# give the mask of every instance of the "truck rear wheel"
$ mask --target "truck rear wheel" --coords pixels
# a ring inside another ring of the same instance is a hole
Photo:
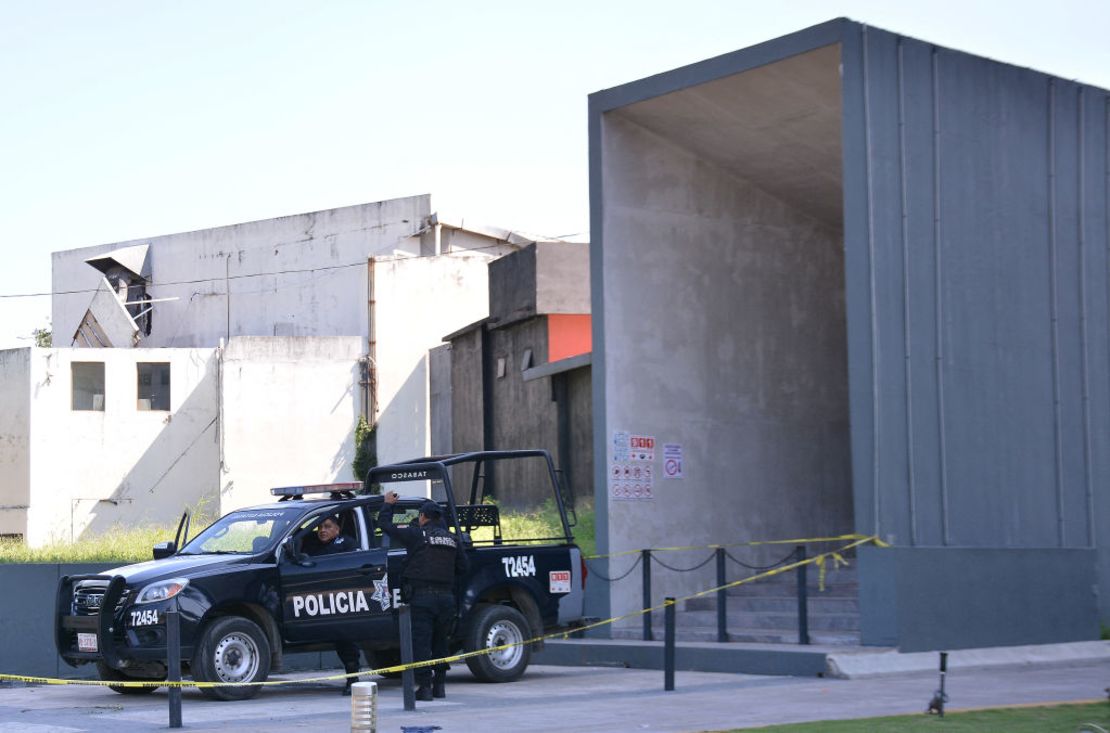
[[[237,616],[227,616],[213,619],[205,628],[191,665],[196,681],[232,684],[266,681],[270,670],[271,650],[266,635],[253,621]],[[220,700],[243,700],[256,696],[260,690],[260,685],[240,686],[200,687],[200,691],[209,698]]]
[[[531,648],[523,642],[531,637],[530,628],[524,616],[513,607],[495,604],[479,604],[474,609],[464,639],[464,645],[467,652],[509,645],[514,646],[467,658],[466,663],[475,677],[484,682],[510,682],[522,676],[530,661]]]
[[[102,661],[97,661],[96,666],[100,680],[114,682],[124,682],[147,681],[147,678],[130,676],[122,671],[109,666]],[[125,695],[145,695],[154,692],[158,686],[139,686],[107,685],[109,689],[117,693]]]

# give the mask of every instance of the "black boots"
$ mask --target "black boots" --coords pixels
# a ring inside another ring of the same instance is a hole
[[[350,696],[352,687],[354,683],[359,681],[357,676],[345,678],[345,684],[341,694],[343,696]],[[359,668],[358,665],[344,667],[347,674],[351,674],[359,672]]]
[[[445,684],[446,672],[442,670],[435,670],[430,688],[426,682],[420,683],[415,692],[415,699],[418,701],[431,701],[434,699],[442,699],[446,697],[445,688]]]

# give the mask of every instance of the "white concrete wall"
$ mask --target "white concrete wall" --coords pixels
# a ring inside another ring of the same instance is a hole
[[[30,443],[31,413],[30,409],[32,348],[0,350],[0,534],[24,534],[26,530],[26,518],[30,497]]]
[[[116,524],[169,523],[186,507],[216,498],[218,454],[216,414],[216,353],[211,349],[35,349],[31,350],[29,391],[31,416],[30,461],[30,502],[26,538],[32,547],[54,540],[69,540],[104,531]],[[171,366],[171,409],[167,412],[137,410],[137,362],[169,362]],[[105,363],[105,411],[72,411],[71,363],[76,360]]]
[[[90,303],[102,275],[83,261],[94,255],[137,244],[150,244],[151,285],[147,291],[152,298],[179,298],[175,301],[154,304],[152,333],[144,339],[142,346],[216,346],[219,339],[243,335],[275,336],[363,336],[367,334],[367,259],[372,255],[400,251],[418,255],[421,240],[412,236],[430,213],[430,196],[424,195],[197,231],[82,248],[53,253],[53,291],[87,290],[91,292],[53,296],[54,344],[67,347]]]
[[[653,501],[608,501],[609,551],[814,536],[851,531],[851,507],[842,234],[667,140],[610,113],[603,124],[603,305],[604,357],[604,405],[609,456],[599,456],[599,477],[607,475],[613,431],[623,430],[656,438]],[[653,601],[713,586],[712,562],[702,571],[682,574],[656,569]],[[641,607],[639,584],[626,582],[612,586],[612,613],[622,614]],[[663,480],[662,452],[665,442],[683,445],[685,478]],[[663,557],[670,564],[686,568],[703,560],[705,552]],[[634,555],[612,563],[610,575],[622,573]],[[736,550],[748,559],[761,559],[760,553]],[[786,553],[768,549],[762,559]]]
[[[428,455],[431,451],[431,436],[428,412],[429,396],[428,350],[442,345],[443,336],[488,315],[488,255],[444,255],[436,257],[383,259],[375,261],[375,325],[378,399],[378,461],[382,464]]]
[[[361,407],[359,360],[363,352],[363,339],[354,337],[301,338],[234,337],[225,348],[221,379],[223,396],[224,458],[220,489],[220,513],[245,506],[271,501],[271,487],[353,481],[350,465],[354,457],[354,430]]]

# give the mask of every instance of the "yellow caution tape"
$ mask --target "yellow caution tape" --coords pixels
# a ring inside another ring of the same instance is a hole
[[[567,639],[571,633],[579,633],[664,609],[670,605],[711,594],[794,570],[809,563],[818,566],[821,587],[824,591],[825,563],[831,559],[835,567],[848,564],[842,553],[866,543],[871,543],[881,547],[889,547],[876,536],[846,535],[839,538],[827,538],[807,541],[829,541],[837,539],[854,539],[851,543],[834,551],[825,552],[806,559],[792,562],[758,574],[678,598],[667,600],[660,604],[566,630],[541,635],[523,641],[485,648],[440,658],[349,673],[290,679],[237,683],[227,683],[185,680],[173,682],[164,680],[130,680],[124,681],[67,679],[0,673],[0,681],[16,681],[35,684],[113,687],[187,687],[206,688],[229,687],[266,687],[342,680],[363,675],[388,674],[424,667],[454,662],[555,638]],[[784,540],[759,543],[766,544],[796,543],[802,540]],[[664,549],[705,549],[701,548],[659,548]]]

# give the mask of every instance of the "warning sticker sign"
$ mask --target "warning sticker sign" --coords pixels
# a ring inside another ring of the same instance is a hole
[[[663,479],[681,479],[684,477],[683,468],[683,449],[681,444],[665,444],[663,451]]]
[[[612,435],[612,452],[609,469],[609,490],[611,499],[625,501],[648,500],[654,499],[654,476],[655,440],[653,436],[639,435],[624,431],[614,431]]]

